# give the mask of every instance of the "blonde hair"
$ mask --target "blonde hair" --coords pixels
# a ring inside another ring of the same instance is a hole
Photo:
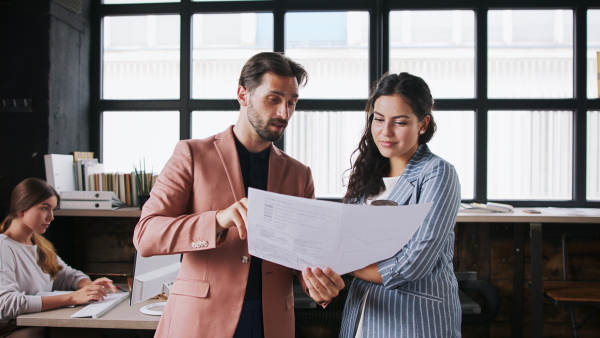
[[[18,217],[18,212],[23,212],[53,196],[59,201],[60,197],[53,187],[49,185],[46,181],[36,178],[28,178],[19,183],[14,189],[12,193],[10,207],[8,216],[0,224],[0,233],[4,233],[10,226],[13,220]],[[38,263],[43,272],[47,273],[55,280],[59,272],[63,268],[58,263],[56,252],[52,243],[37,233],[33,233],[32,240],[33,244],[37,245]]]

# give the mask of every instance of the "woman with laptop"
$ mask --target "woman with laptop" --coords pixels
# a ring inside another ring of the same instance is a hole
[[[18,184],[12,191],[9,214],[0,225],[0,338],[9,337],[13,338],[42,336],[42,328],[25,328],[17,327],[14,319],[21,314],[44,311],[66,306],[84,304],[91,301],[100,301],[110,292],[117,292],[111,280],[103,277],[92,281],[87,275],[66,265],[56,253],[52,244],[42,236],[48,229],[53,219],[53,211],[59,203],[59,196],[52,186],[38,178],[28,178]],[[55,290],[77,290],[67,294],[44,296],[35,295],[41,292],[49,292]]]

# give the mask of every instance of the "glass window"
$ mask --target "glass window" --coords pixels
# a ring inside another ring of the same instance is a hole
[[[274,1],[272,0],[218,0],[222,2],[235,1]],[[200,2],[212,2],[216,0],[193,0],[191,1]]]
[[[434,111],[433,115],[437,126],[436,132],[428,144],[433,153],[443,158],[454,166],[458,174],[461,186],[461,195],[462,199],[470,199],[474,198],[474,159],[475,153],[474,117],[475,115],[473,111]]]
[[[590,111],[587,115],[587,192],[587,199],[590,200],[600,201],[600,111]]]
[[[157,16],[150,16],[121,16],[105,17],[103,21],[103,65],[102,69],[103,83],[103,99],[175,99],[180,97],[180,16],[165,15]]]
[[[103,5],[104,4],[122,4],[143,3],[161,3],[176,2],[180,2],[180,0],[102,0]]]
[[[202,139],[214,135],[223,131],[230,125],[235,125],[238,119],[239,111],[194,111],[192,114],[192,122],[191,135],[193,139]]]
[[[343,181],[343,177],[347,177],[351,162],[351,155],[357,147],[365,125],[365,111],[296,111],[289,123],[285,133],[285,152],[311,168],[315,186],[315,193],[318,198],[340,198],[345,194],[347,181]]]
[[[529,200],[572,200],[573,132],[573,113],[569,111],[491,111],[488,115],[488,199]]]
[[[273,15],[269,13],[239,13],[234,14],[197,14],[193,16],[192,25],[193,29],[192,76],[192,98],[231,99],[236,98],[236,90],[241,69],[246,61],[257,52],[273,51]]]
[[[489,20],[488,41],[488,97],[493,98],[566,98],[573,97],[573,14],[572,10],[490,10],[488,14]]]
[[[588,27],[587,32],[588,43],[587,48],[587,98],[600,98],[600,10],[588,10],[587,23]]]
[[[140,161],[145,161],[147,170],[158,174],[162,169],[172,154],[175,146],[179,139],[179,112],[175,111],[108,111],[102,113],[102,158],[106,172],[133,172],[133,165],[137,166]]]
[[[308,72],[309,78],[307,85],[301,92],[301,98],[337,99],[342,98],[366,98],[368,94],[368,53],[369,19],[367,12],[295,12],[285,14],[285,54],[303,65]]]
[[[390,73],[407,72],[423,78],[428,84],[435,98],[473,98],[475,94],[474,58],[475,54],[474,43],[474,11],[391,11],[390,16]]]

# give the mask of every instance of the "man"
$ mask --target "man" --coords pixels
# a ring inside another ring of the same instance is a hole
[[[240,104],[240,114],[236,125],[217,135],[201,140],[185,140],[179,142],[172,156],[159,176],[134,232],[134,244],[142,256],[183,253],[182,264],[177,280],[172,287],[156,333],[158,337],[294,337],[294,321],[292,283],[292,270],[249,255],[246,238],[247,190],[251,187],[290,195],[314,198],[314,187],[310,169],[273,146],[272,142],[280,138],[295,110],[299,87],[305,84],[307,76],[302,66],[278,53],[267,52],[258,54],[249,59],[242,69],[236,96]],[[327,304],[344,286],[341,277],[329,269],[305,268],[299,277],[308,294],[320,304]]]

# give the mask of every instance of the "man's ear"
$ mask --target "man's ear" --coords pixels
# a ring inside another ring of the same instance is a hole
[[[249,93],[245,87],[243,86],[238,86],[237,93],[237,99],[240,105],[240,106],[244,106],[244,107],[248,105],[249,97]]]

